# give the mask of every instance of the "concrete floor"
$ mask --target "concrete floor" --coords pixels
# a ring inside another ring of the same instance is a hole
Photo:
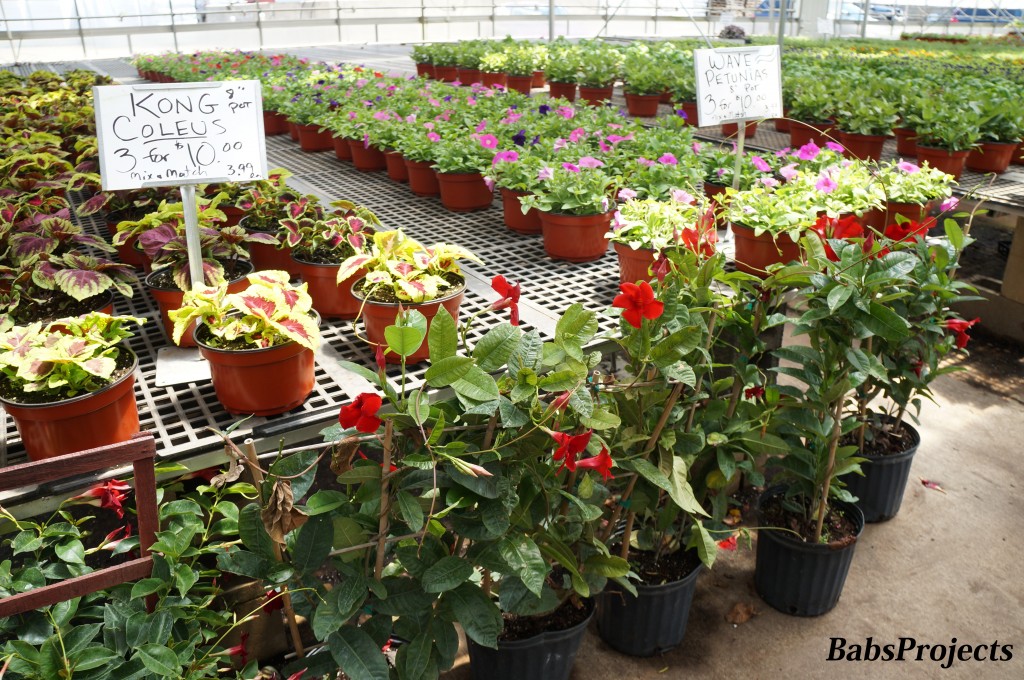
[[[1019,496],[1024,483],[1019,455],[1024,451],[1024,402],[969,383],[963,375],[942,377],[935,388],[938,405],[926,403],[921,418],[921,442],[899,516],[885,523],[868,525],[861,537],[842,597],[834,611],[817,618],[798,618],[779,613],[762,602],[753,589],[754,549],[742,546],[734,553],[721,552],[714,569],[700,576],[683,646],[663,656],[641,659],[622,656],[600,641],[592,624],[577,658],[572,680],[631,680],[665,678],[1018,678],[1024,677],[1024,580],[1020,576],[1024,555],[1018,532],[1024,523],[1024,507]],[[869,635],[876,644],[899,643],[899,637],[911,637],[921,644],[948,646],[954,636],[959,644],[1012,644],[1013,659],[1007,662],[955,662],[948,670],[931,661],[827,662],[833,635],[862,645]],[[737,604],[754,606],[756,613],[748,622],[735,626],[725,619]],[[471,677],[465,658],[444,679],[467,680]],[[945,493],[924,487],[921,478],[939,483]]]

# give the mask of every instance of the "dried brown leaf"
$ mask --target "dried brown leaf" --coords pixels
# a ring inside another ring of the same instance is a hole
[[[228,470],[216,475],[211,478],[210,482],[213,487],[220,488],[239,479],[244,469],[241,459],[236,457],[231,459]]]
[[[737,602],[725,617],[728,622],[734,625],[740,625],[745,623],[758,614],[753,604],[746,602]]]
[[[360,441],[358,437],[354,436],[350,436],[335,444],[331,457],[330,468],[336,475],[340,475],[348,471],[352,467],[351,463],[358,449]]]
[[[284,544],[286,535],[304,524],[308,519],[306,513],[294,507],[290,480],[275,480],[266,508],[261,513],[261,518],[267,532],[271,539],[280,544]]]

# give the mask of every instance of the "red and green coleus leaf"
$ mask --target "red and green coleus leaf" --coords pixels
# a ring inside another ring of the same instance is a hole
[[[358,253],[348,258],[340,265],[337,276],[337,282],[341,283],[353,277],[362,269],[375,260],[373,256],[363,253]]]

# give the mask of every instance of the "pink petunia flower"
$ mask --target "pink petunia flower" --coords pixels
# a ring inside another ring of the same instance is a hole
[[[562,165],[563,169],[567,170],[574,173],[580,173],[580,167],[574,164],[567,162],[563,162]]]
[[[682,189],[675,188],[670,191],[670,195],[673,200],[679,203],[686,204],[693,204],[695,200],[694,196]]]
[[[843,153],[844,147],[840,144],[831,141],[827,141],[826,146],[828,149],[837,153]]]
[[[787,165],[780,168],[779,173],[785,180],[790,181],[799,174],[796,164],[791,163]]]
[[[912,174],[916,173],[921,169],[916,164],[902,160],[897,163],[897,168],[903,172],[907,174]]]
[[[821,175],[815,186],[818,191],[826,194],[830,193],[836,189],[838,185],[832,178],[827,175]]]
[[[762,172],[771,172],[771,167],[762,157],[755,155],[751,157],[751,162],[754,167],[758,170]]]
[[[604,163],[598,159],[591,156],[585,156],[580,158],[579,165],[581,168],[585,168],[594,169],[603,167]]]
[[[657,161],[665,165],[678,165],[678,160],[674,155],[670,153],[666,153],[659,157]]]
[[[495,149],[498,145],[498,139],[493,135],[488,134],[486,135],[479,135],[478,141],[481,146],[486,149]]]
[[[544,181],[549,180],[553,178],[553,172],[552,168],[544,166],[540,169],[536,178],[540,181]]]
[[[637,192],[631,189],[627,188],[622,188],[618,193],[618,199],[624,201],[636,198]]]
[[[813,160],[818,156],[821,150],[813,141],[809,141],[798,150],[797,157],[801,160],[808,161]]]

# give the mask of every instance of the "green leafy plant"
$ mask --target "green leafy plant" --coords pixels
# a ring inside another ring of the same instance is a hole
[[[542,168],[544,179],[535,186],[532,194],[521,199],[524,212],[531,207],[546,212],[579,215],[602,214],[608,212],[614,204],[614,196],[616,192],[616,179],[596,164],[601,162],[591,157],[580,158],[579,164],[563,163],[562,167],[550,168]]]

